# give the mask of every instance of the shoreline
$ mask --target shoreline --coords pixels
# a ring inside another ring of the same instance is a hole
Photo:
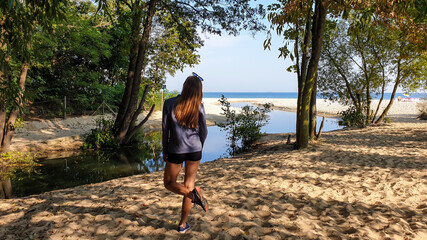
[[[74,117],[65,119],[59,118],[46,120],[24,121],[24,127],[17,129],[11,145],[11,151],[21,152],[38,153],[39,157],[47,158],[65,157],[80,153],[84,134],[89,133],[91,129],[95,128],[95,120],[99,118],[113,118],[109,114],[103,115]],[[415,120],[417,116],[417,103],[411,102],[395,102],[389,112],[389,116],[393,122],[411,122]],[[246,102],[256,104],[260,104],[269,102],[275,104],[273,109],[283,111],[296,112],[296,99],[276,99],[272,98],[268,99],[260,98],[231,98],[227,100],[231,103],[236,102]],[[205,108],[208,125],[211,126],[224,119],[218,99],[214,98],[204,98],[203,101]],[[339,104],[321,99],[317,99],[317,104],[318,116],[333,117],[337,117],[337,112],[347,108]],[[156,110],[144,126],[144,132],[161,130],[161,112]],[[383,101],[383,108],[387,101]],[[140,118],[145,117],[142,113]],[[375,106],[375,100],[372,105]]]

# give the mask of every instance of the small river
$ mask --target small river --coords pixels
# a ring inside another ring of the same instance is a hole
[[[12,196],[19,197],[86,184],[100,182],[128,176],[162,170],[164,166],[161,153],[161,136],[160,132],[154,132],[146,135],[143,141],[136,147],[124,149],[117,151],[109,151],[85,152],[80,155],[63,158],[49,159],[40,159],[36,160],[42,165],[29,169],[16,169],[12,170],[10,179],[7,180],[12,189]],[[220,131],[220,127],[212,126],[208,128],[208,135],[203,150],[202,163],[229,156],[225,132]],[[290,133],[295,132],[296,113],[275,110],[269,113],[270,119],[268,124],[262,128],[262,132],[269,133]],[[323,131],[329,131],[342,128],[338,125],[338,119],[325,119]],[[231,105],[234,107],[241,107],[247,103],[237,103]],[[322,118],[318,118],[319,123]]]

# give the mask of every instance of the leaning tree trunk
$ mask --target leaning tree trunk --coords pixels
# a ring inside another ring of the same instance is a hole
[[[0,152],[6,152],[9,150],[12,140],[14,134],[15,126],[15,122],[18,116],[19,110],[15,105],[8,115],[5,108],[0,112],[1,121],[1,125],[3,125],[1,138],[1,143]],[[25,61],[22,66],[18,84],[20,88],[20,92],[18,94],[17,100],[22,108],[23,105],[23,93],[25,90],[25,83],[27,75],[28,69],[28,65]]]
[[[383,82],[381,90],[381,97],[378,102],[378,104],[376,108],[376,110],[372,118],[371,123],[374,123],[379,110],[381,105],[384,98],[384,94],[386,85],[385,76],[384,68],[381,69],[383,69],[382,74],[382,78]]]
[[[4,148],[2,143],[4,138],[5,131],[5,127],[7,120],[7,112],[6,114],[7,109],[6,107],[7,103],[4,99],[2,102],[1,100],[0,111],[0,153],[6,152],[7,149]]]
[[[309,137],[310,139],[314,139],[316,138],[316,134],[317,116],[316,102],[317,98],[317,75],[316,73],[315,81],[311,97],[310,107],[309,124]]]
[[[397,65],[397,74],[396,79],[391,96],[388,104],[379,117],[375,122],[376,123],[380,123],[384,121],[384,119],[386,116],[394,101],[395,95],[400,84],[401,79],[400,74],[401,76],[401,61],[399,58]]]
[[[2,143],[4,136],[4,127],[6,123],[7,119],[6,120],[7,114],[6,115],[7,108],[7,104],[6,100],[7,98],[0,91],[0,153],[4,152],[3,149],[1,142]],[[2,69],[1,67],[0,70],[0,88],[4,88],[6,82],[8,78],[8,72],[6,68]],[[7,56],[5,59],[0,59],[0,64],[2,64],[7,65],[8,61],[8,60]],[[7,48],[7,44],[5,42],[1,41],[0,40],[0,45],[4,47],[5,48]],[[3,37],[4,32],[4,28],[3,30],[2,28],[0,33]],[[0,24],[4,24],[4,20],[0,18]]]
[[[123,97],[119,107],[118,113],[114,124],[114,128],[117,132],[123,123],[124,118],[126,114],[126,111],[129,105],[132,88],[136,65],[137,65],[138,49],[140,38],[139,38],[143,13],[143,9],[139,6],[134,6],[134,15],[132,19],[132,24],[131,29],[132,31],[130,39],[131,43],[130,58],[127,76],[126,80],[126,84]]]
[[[315,0],[315,10],[313,18],[311,41],[312,44],[310,60],[306,69],[302,67],[300,71],[306,71],[305,77],[302,78],[303,81],[301,101],[298,111],[300,111],[300,116],[298,127],[296,130],[297,138],[296,147],[300,148],[304,148],[308,147],[309,135],[309,125],[310,109],[312,94],[315,84],[315,77],[317,72],[317,68],[320,57],[321,50],[325,27],[326,19],[327,6],[327,2],[320,0]]]
[[[142,73],[144,67],[146,54],[148,46],[149,38],[151,31],[153,18],[156,12],[156,5],[159,0],[150,0],[148,6],[147,15],[143,25],[143,32],[141,38],[138,43],[135,39],[131,39],[133,42],[131,59],[129,67],[127,80],[124,94],[116,120],[114,128],[116,141],[121,145],[129,143],[132,139],[132,137],[138,129],[142,127],[146,120],[135,126],[132,122],[136,119],[135,114],[138,115],[140,111],[137,111]],[[142,9],[139,9],[140,12],[136,12],[133,21],[132,29],[133,37],[137,37],[140,22],[138,16],[142,16]]]

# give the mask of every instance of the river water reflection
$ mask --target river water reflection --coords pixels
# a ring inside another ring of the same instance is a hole
[[[9,174],[12,187],[12,195],[16,197],[21,197],[53,190],[67,188],[85,184],[100,182],[132,175],[145,173],[162,170],[164,166],[161,153],[161,136],[160,132],[146,134],[141,144],[136,147],[123,149],[119,151],[109,151],[87,152],[80,155],[65,158],[47,159],[39,159],[40,166],[33,167],[31,170],[15,169]],[[218,126],[212,126],[208,128],[209,133],[203,151],[202,162],[208,162],[219,158],[228,156],[227,149],[226,134],[220,130]],[[270,114],[270,121],[268,125],[263,127],[262,131],[268,133],[278,133],[295,132],[295,113],[279,111],[272,111]],[[326,119],[323,131],[331,131],[339,128],[337,119]],[[239,104],[232,106],[241,106],[240,102]]]

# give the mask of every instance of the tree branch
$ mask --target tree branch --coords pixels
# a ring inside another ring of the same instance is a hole
[[[126,0],[120,0],[120,2],[121,2],[129,7],[130,10],[133,10],[133,6],[129,4]]]
[[[149,86],[151,85],[146,85],[143,92],[143,95],[139,104],[138,108],[135,112],[133,116],[131,121],[130,126],[132,128],[142,110],[144,110],[144,105],[146,98],[146,97],[148,94]]]
[[[155,104],[153,104],[149,112],[145,118],[134,128],[126,135],[125,142],[128,143],[133,137],[142,126],[146,123],[153,112],[155,107]]]

